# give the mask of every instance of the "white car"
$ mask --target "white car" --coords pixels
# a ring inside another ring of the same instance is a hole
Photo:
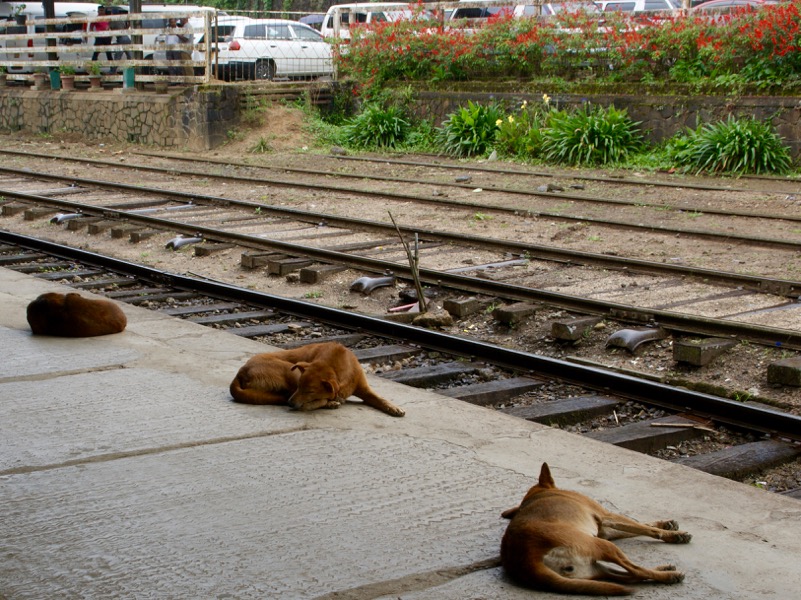
[[[212,42],[212,67],[220,79],[253,79],[272,80],[276,78],[294,78],[316,76],[333,76],[332,49],[319,32],[301,22],[279,19],[250,19],[246,17],[219,17]],[[202,36],[197,42],[203,44]]]
[[[595,0],[595,3],[605,12],[627,12],[631,13],[650,12],[662,12],[677,13],[681,8],[681,0]]]

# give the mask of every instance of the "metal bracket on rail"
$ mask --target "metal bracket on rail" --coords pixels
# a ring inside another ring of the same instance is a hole
[[[62,224],[67,221],[75,219],[84,217],[84,215],[80,213],[59,213],[50,219],[50,224]]]
[[[170,240],[165,244],[165,248],[175,250],[177,250],[183,246],[202,242],[204,238],[200,237],[185,237],[180,235]]]
[[[661,328],[636,328],[634,329],[626,329],[620,330],[612,334],[607,340],[606,347],[613,346],[622,347],[633,353],[641,344],[650,341],[662,340],[668,337],[668,332]]]
[[[375,288],[395,285],[396,278],[393,276],[380,277],[376,278],[366,276],[358,279],[353,282],[350,287],[350,291],[357,291],[362,293],[365,295],[370,295]]]

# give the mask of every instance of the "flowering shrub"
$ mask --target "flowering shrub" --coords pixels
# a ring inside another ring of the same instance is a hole
[[[523,102],[516,114],[512,113],[497,121],[498,129],[495,143],[495,147],[500,154],[523,159],[529,159],[539,156],[542,144],[542,132],[550,106],[550,98],[544,94],[542,106],[530,106],[527,102]]]
[[[368,88],[390,81],[441,81],[508,77],[531,78],[539,77],[592,78],[610,80],[648,81],[656,78],[683,81],[734,75],[750,78],[751,83],[767,82],[771,85],[801,81],[801,0],[788,1],[755,9],[744,7],[715,19],[695,16],[634,17],[626,13],[604,13],[603,23],[587,12],[563,13],[549,19],[498,17],[474,32],[423,19],[381,23],[355,32],[347,50],[337,57],[340,73],[353,77]]]

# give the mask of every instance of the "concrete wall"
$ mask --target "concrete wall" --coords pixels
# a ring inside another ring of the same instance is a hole
[[[77,133],[88,139],[142,144],[164,148],[204,150],[218,146],[226,140],[227,132],[239,123],[239,91],[231,86],[175,88],[169,93],[117,89],[100,91],[79,90],[66,92],[49,90],[37,91],[29,87],[15,87],[0,88],[0,130],[30,133]]]
[[[725,119],[730,114],[739,117],[750,116],[762,121],[771,122],[790,149],[794,157],[801,157],[801,97],[778,97],[748,96],[733,98],[718,96],[619,95],[605,94],[562,94],[549,92],[551,105],[563,108],[589,102],[603,106],[613,105],[619,109],[626,109],[633,121],[639,122],[647,140],[651,142],[660,142],[689,127],[694,129],[701,123],[714,122]],[[422,91],[416,93],[416,111],[419,116],[434,120],[438,125],[451,113],[471,100],[475,103],[486,104],[497,102],[512,110],[518,108],[525,99],[531,104],[540,104],[546,89],[541,92],[521,93]]]

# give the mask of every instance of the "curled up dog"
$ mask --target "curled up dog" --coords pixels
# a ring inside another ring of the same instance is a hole
[[[119,306],[110,300],[86,298],[77,293],[69,293],[65,294],[53,292],[42,294],[27,306],[27,319],[33,334],[66,337],[94,337],[122,332],[127,324],[127,318]]]
[[[557,489],[547,464],[543,462],[538,483],[530,489],[519,506],[504,512],[501,516],[511,520],[502,539],[501,560],[505,571],[514,581],[526,587],[563,593],[605,596],[631,594],[633,590],[621,584],[649,581],[670,584],[680,583],[685,576],[672,565],[665,565],[650,569],[634,564],[611,540],[641,535],[675,544],[689,543],[691,535],[678,529],[677,523],[671,520],[645,524],[606,510],[600,504],[578,492]],[[601,561],[618,565],[620,569],[604,565]]]
[[[322,342],[293,349],[259,354],[251,358],[239,371],[230,385],[230,392],[235,401],[253,404],[286,405],[301,411],[309,411],[321,408],[337,408],[350,396],[357,396],[367,405],[393,416],[404,416],[405,412],[399,407],[375,393],[370,387],[356,356],[349,350],[340,344],[332,342]]]

